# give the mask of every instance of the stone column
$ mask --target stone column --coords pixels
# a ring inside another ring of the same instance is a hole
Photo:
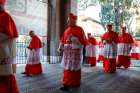
[[[70,7],[71,10],[70,11],[75,14],[77,14],[77,0],[71,0],[70,4],[71,2],[71,7],[70,5],[71,9]]]
[[[68,18],[68,14],[70,13],[71,9],[71,0],[64,0],[66,1],[61,1],[61,8],[60,13],[61,11],[60,15],[61,23],[60,28],[61,26],[60,33],[59,37],[61,37],[63,33],[68,26],[67,20]]]
[[[55,19],[56,14],[55,16],[56,12],[55,14],[56,8],[56,0],[48,0],[48,18],[47,23],[48,21],[47,28],[48,28],[47,35],[47,60],[50,64],[51,62],[51,58],[52,54],[51,51],[52,47],[51,49],[52,45],[53,35],[55,36],[55,32],[54,34],[55,28],[55,21],[56,17]]]
[[[62,35],[62,34],[66,28],[67,26],[67,21],[68,15],[70,11],[70,9],[71,1],[69,0],[47,0],[49,1],[48,16],[48,29],[47,33],[48,39],[47,44],[48,42],[47,49],[48,62],[52,63],[56,63],[61,61],[61,59],[60,55],[57,51],[59,45],[60,39],[60,38]]]

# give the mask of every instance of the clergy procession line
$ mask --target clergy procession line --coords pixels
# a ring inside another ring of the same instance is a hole
[[[61,41],[58,50],[59,52],[63,52],[63,56],[61,64],[62,64],[64,70],[63,77],[63,87],[59,88],[64,91],[69,91],[69,88],[74,87],[78,87],[80,86],[81,78],[81,68],[80,64],[83,60],[82,61],[83,51],[85,48],[85,57],[86,63],[91,65],[92,66],[96,66],[96,61],[102,61],[103,63],[104,72],[107,73],[115,73],[116,71],[116,67],[120,67],[123,66],[124,68],[128,68],[130,65],[130,52],[133,46],[134,41],[133,40],[132,36],[126,32],[126,27],[124,26],[121,27],[121,34],[116,33],[113,29],[113,24],[109,23],[108,25],[107,23],[107,32],[104,33],[101,37],[101,42],[97,45],[97,40],[89,33],[87,35],[88,39],[84,33],[84,30],[80,27],[76,25],[77,16],[71,13],[69,15],[69,27],[66,29],[61,38]],[[98,45],[99,45],[99,56],[97,60],[97,46]]]
[[[126,27],[124,26],[121,27],[121,34],[116,33],[113,29],[113,24],[109,23],[108,25],[107,23],[107,32],[105,32],[101,38],[101,42],[97,43],[97,41],[89,32],[87,35],[87,39],[82,27],[76,25],[77,16],[70,12],[68,22],[69,20],[69,26],[64,32],[61,38],[60,44],[59,45],[58,52],[63,52],[63,55],[61,64],[63,68],[63,85],[60,89],[64,91],[68,91],[72,87],[79,87],[81,82],[81,67],[80,63],[83,62],[83,51],[85,50],[84,54],[86,63],[91,65],[92,66],[96,66],[96,61],[102,61],[103,63],[104,72],[107,73],[115,73],[116,71],[116,67],[119,67],[124,66],[122,67],[127,68],[131,65],[130,58],[130,52],[133,46],[134,41],[131,35],[126,32]],[[16,55],[15,46],[15,41],[17,37],[18,39],[18,32],[16,28],[15,24],[11,16],[5,11],[4,7],[6,0],[0,0],[0,50],[0,93],[20,93],[17,86],[16,81],[15,75],[16,71],[16,64],[15,59]],[[39,55],[40,50],[43,46],[42,42],[41,41],[34,31],[30,31],[29,34],[31,38],[31,40],[28,47],[29,50],[29,54],[27,59],[27,63],[25,67],[25,72],[21,73],[26,75],[27,76],[31,76],[35,75],[42,74],[42,68],[40,60],[40,53]],[[97,53],[97,47],[99,44],[99,53]],[[97,54],[99,54],[99,56],[97,59]]]

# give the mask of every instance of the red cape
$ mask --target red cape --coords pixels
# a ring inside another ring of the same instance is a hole
[[[0,4],[5,4],[7,0],[0,0]]]
[[[94,37],[90,37],[89,39],[88,37],[88,43],[91,43],[93,45],[97,45],[97,42],[95,38]]]
[[[119,38],[117,33],[112,31],[110,31],[106,32],[102,37],[102,40],[106,40],[111,39],[113,42],[118,43],[119,43]]]
[[[65,31],[62,37],[61,38],[61,42],[65,44],[67,43],[66,40],[68,39],[69,35],[71,35],[72,33],[72,35],[77,37],[82,45],[86,45],[87,43],[86,37],[84,32],[82,28],[78,26],[73,26],[75,27],[68,27]]]
[[[15,23],[14,22],[10,15],[6,12],[4,11],[0,11],[0,32],[1,32],[7,35],[11,38],[19,37],[18,36],[18,34]]]
[[[42,43],[40,39],[39,40],[39,36],[38,38],[35,34],[35,36],[33,36],[30,42],[29,47],[29,48],[33,49],[40,48],[42,47]]]
[[[133,37],[129,34],[127,33],[123,33],[125,34],[119,34],[119,37],[120,43],[133,43],[134,41],[133,42]]]

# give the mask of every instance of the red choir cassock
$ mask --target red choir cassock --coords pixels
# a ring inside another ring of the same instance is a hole
[[[13,60],[15,57],[14,53],[16,52],[13,53],[13,48],[10,48],[13,46],[9,46],[14,44],[13,41],[18,37],[18,33],[14,22],[10,15],[7,12],[0,10],[0,50],[1,48],[0,55],[0,93],[19,93],[19,91],[16,83],[16,79],[14,74],[15,72],[13,68],[13,62],[15,65],[15,61]],[[6,52],[8,52],[3,50],[6,48],[1,46],[6,46],[8,50],[9,48],[12,52],[9,51],[10,55],[6,54]],[[0,0],[0,5],[4,5],[6,1],[4,0]],[[6,59],[5,58],[9,60],[4,60],[2,59]]]
[[[86,39],[83,29],[81,27],[74,25],[76,26],[71,26],[67,28],[63,34],[62,38],[61,39],[60,45],[59,46],[62,51],[63,49],[63,56],[62,63],[64,64],[63,66],[64,70],[63,83],[64,86],[72,87],[76,87],[80,86],[81,76],[81,68],[80,63],[82,58],[81,57],[82,52],[81,52],[83,47],[82,46],[86,45],[87,41],[86,43]],[[70,15],[70,17],[74,19],[75,20],[76,20],[76,16]],[[79,43],[77,44],[71,43],[74,42]],[[72,41],[72,42],[69,42],[69,40]]]
[[[90,64],[91,66],[96,66],[96,56],[97,56],[97,53],[96,53],[97,52],[97,42],[96,39],[93,36],[92,37],[90,33],[88,33],[88,35],[89,36],[87,40],[88,44],[86,45],[86,62],[87,62],[87,64]],[[89,35],[90,35],[90,36]]]
[[[119,39],[120,43],[119,41],[118,46],[117,56],[118,54],[117,63],[117,67],[121,67],[122,66],[126,68],[128,68],[130,65],[131,64],[130,59],[130,53],[132,46],[133,42],[133,38],[130,34],[126,33],[121,34],[119,35]]]
[[[117,45],[119,42],[119,38],[117,33],[113,31],[109,31],[105,33],[102,37],[102,41],[104,44],[104,63],[103,61],[104,72],[109,73],[114,73],[116,70],[116,64],[117,50]]]
[[[29,75],[33,75],[42,74],[42,67],[40,61],[40,56],[39,51],[40,53],[40,48],[42,48],[42,43],[39,37],[35,35],[34,35],[31,40],[28,49],[29,47],[29,53],[26,66],[25,69],[25,74]]]

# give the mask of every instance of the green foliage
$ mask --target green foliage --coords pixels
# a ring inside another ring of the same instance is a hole
[[[133,0],[98,0],[101,5],[101,11],[100,16],[102,25],[104,25],[104,26],[108,23],[110,22],[114,24],[116,32],[117,31],[119,31],[119,28],[121,24],[125,22],[126,23],[129,21],[132,16],[132,14],[129,10],[132,6],[132,4]]]
[[[112,5],[108,3],[109,4],[106,4],[102,5],[101,10],[100,16],[101,18],[101,22],[103,26],[104,24],[104,27],[107,23],[112,22],[116,19],[115,18],[113,11],[112,12],[113,6]]]

